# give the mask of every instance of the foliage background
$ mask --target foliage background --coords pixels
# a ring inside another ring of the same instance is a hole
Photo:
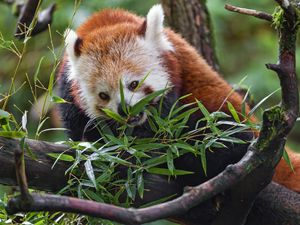
[[[276,33],[269,23],[253,18],[229,12],[224,9],[224,4],[229,3],[243,7],[252,8],[265,11],[272,13],[276,5],[272,0],[266,1],[250,0],[238,1],[211,0],[207,1],[215,33],[215,44],[219,60],[223,74],[226,80],[233,84],[237,83],[247,76],[244,84],[251,88],[251,92],[254,96],[255,102],[259,102],[261,99],[275,90],[279,87],[279,82],[275,74],[265,68],[264,64],[276,62],[278,49]],[[19,122],[25,110],[29,111],[29,127],[31,131],[31,137],[34,137],[34,132],[38,126],[40,107],[39,103],[32,104],[33,98],[26,76],[32,81],[35,72],[39,61],[41,57],[45,57],[39,74],[39,78],[43,84],[47,85],[54,61],[53,55],[49,50],[51,43],[49,32],[47,31],[29,40],[26,53],[17,74],[17,78],[15,82],[15,88],[23,87],[9,99],[8,111],[13,113]],[[145,1],[137,0],[103,0],[101,1],[91,0],[82,1],[72,24],[73,29],[77,27],[92,13],[106,7],[115,7],[126,8],[141,15],[145,15],[150,7],[160,1],[156,0],[149,0]],[[74,11],[74,0],[57,0],[57,9],[54,15],[53,23],[51,27],[51,32],[56,54],[58,54],[62,47],[62,34],[70,22]],[[14,72],[18,60],[16,56],[7,50],[0,48],[0,108],[3,103],[2,99],[10,86],[11,77]],[[0,2],[0,32],[5,40],[13,40],[17,46],[21,47],[22,43],[13,38],[17,19],[12,13],[12,8]],[[300,124],[299,121],[294,130],[290,136],[289,144],[295,149],[300,145]],[[58,131],[47,133],[39,138],[46,140],[61,140],[65,138],[63,132]],[[48,115],[51,116],[43,128],[59,126],[59,121],[55,115],[55,109]],[[263,106],[263,108],[279,103],[279,98],[280,92],[276,92]],[[42,3],[44,8],[54,1],[46,0]],[[39,90],[37,95],[42,96],[44,91]],[[0,187],[0,195],[4,191],[4,187]],[[300,64],[297,62],[297,72],[300,68]],[[300,55],[300,51],[297,51],[298,59]]]

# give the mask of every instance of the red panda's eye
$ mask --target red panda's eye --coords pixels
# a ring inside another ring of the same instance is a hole
[[[139,81],[133,81],[133,83],[132,81],[128,87],[129,90],[133,91],[138,87]]]
[[[109,95],[103,92],[101,92],[100,91],[99,96],[102,100],[107,101],[110,99]]]

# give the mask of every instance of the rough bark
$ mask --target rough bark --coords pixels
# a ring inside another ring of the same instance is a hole
[[[39,189],[40,190],[45,190],[55,192],[59,190],[67,184],[67,177],[65,174],[65,172],[69,166],[68,164],[61,161],[58,161],[52,169],[55,160],[46,154],[51,153],[61,153],[68,150],[70,148],[68,146],[49,143],[50,142],[41,142],[28,139],[26,142],[30,150],[30,153],[28,149],[25,156],[26,164],[26,173],[28,181],[30,187]],[[0,172],[0,183],[7,185],[17,185],[16,178],[15,166],[14,157],[15,151],[21,148],[19,140],[9,139],[0,137],[0,163],[1,167]]]

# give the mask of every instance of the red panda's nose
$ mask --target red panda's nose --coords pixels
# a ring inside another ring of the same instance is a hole
[[[121,102],[118,106],[117,111],[120,116],[125,117],[127,116],[127,114],[123,109]],[[127,107],[127,106],[128,105],[124,106]]]

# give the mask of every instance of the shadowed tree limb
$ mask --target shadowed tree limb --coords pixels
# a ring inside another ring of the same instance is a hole
[[[71,165],[65,162],[58,161],[54,167],[52,168],[54,161],[51,157],[46,154],[51,153],[57,153],[59,154],[69,150],[69,147],[65,145],[55,144],[47,142],[38,141],[27,139],[25,143],[32,152],[33,156],[25,149],[25,159],[26,173],[29,187],[53,192],[57,192],[62,188],[67,185],[67,180],[68,178],[65,174],[65,172],[68,168]],[[0,163],[1,167],[0,172],[0,183],[7,185],[16,185],[16,170],[14,160],[15,152],[21,152],[21,145],[20,140],[15,139],[11,139],[0,137]]]

